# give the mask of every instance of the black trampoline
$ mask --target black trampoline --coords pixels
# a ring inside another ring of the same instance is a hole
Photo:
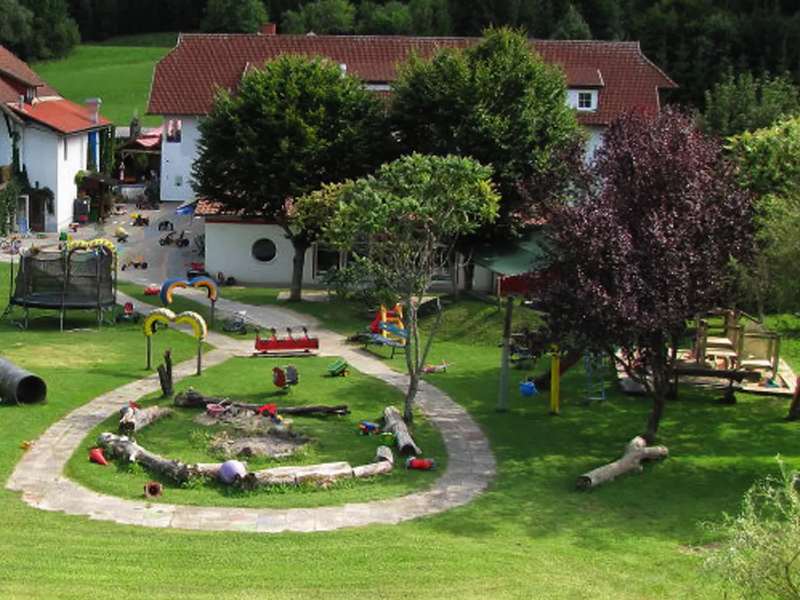
[[[116,304],[116,253],[112,244],[105,240],[82,242],[62,248],[42,249],[34,247],[21,253],[14,282],[14,266],[12,262],[9,303],[3,316],[9,316],[14,306],[22,307],[24,311],[24,328],[28,327],[29,309],[56,310],[60,312],[61,330],[64,325],[65,312],[71,310],[93,310],[97,312],[98,326],[102,323],[102,310],[113,310]]]

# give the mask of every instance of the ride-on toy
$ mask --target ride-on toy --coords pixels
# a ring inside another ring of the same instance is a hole
[[[161,286],[156,285],[151,283],[146,287],[144,291],[144,295],[159,295],[161,291]]]
[[[135,323],[139,323],[140,315],[134,309],[133,303],[129,301],[124,304],[123,308],[123,312],[117,315],[115,319],[116,322],[119,323],[123,321],[131,321]]]
[[[204,263],[197,262],[193,262],[188,265],[186,276],[187,279],[192,279],[198,277],[208,277],[209,275],[208,271],[204,268]]]
[[[149,226],[150,222],[150,218],[139,213],[131,213],[131,216],[133,220],[132,226]]]
[[[163,246],[171,245],[174,243],[178,248],[184,247],[189,245],[189,239],[185,235],[185,231],[182,231],[176,239],[174,231],[171,231],[159,240],[159,244]]]
[[[126,259],[122,264],[120,268],[124,271],[128,266],[132,266],[135,268],[148,269],[148,264],[143,255],[141,255],[135,259],[131,258]]]
[[[303,327],[303,335],[298,337],[293,337],[291,328],[287,328],[287,336],[279,339],[274,328],[271,329],[271,337],[262,339],[257,331],[255,342],[255,355],[266,355],[278,353],[305,354],[316,353],[319,349],[319,338],[308,336],[307,328]]]

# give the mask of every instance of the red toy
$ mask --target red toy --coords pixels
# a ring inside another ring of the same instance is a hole
[[[159,286],[155,284],[150,284],[145,288],[144,293],[146,295],[159,295],[161,292],[161,286]]]
[[[426,459],[414,458],[412,457],[407,460],[406,464],[406,468],[410,469],[421,470],[435,470],[437,467],[435,459]]]
[[[109,464],[103,453],[102,448],[95,448],[89,451],[89,458],[90,462],[93,462],[104,466],[108,466]]]
[[[293,337],[291,329],[287,328],[288,336],[281,338],[277,337],[274,327],[270,338],[261,338],[259,332],[256,333],[255,346],[255,354],[263,354],[288,353],[296,354],[307,353],[307,354],[316,353],[319,349],[319,339],[315,337],[308,337],[307,328],[303,327],[303,335],[298,337]]]
[[[273,368],[273,382],[277,387],[289,389],[289,387],[297,384],[299,380],[298,372],[296,367],[292,365],[289,365],[282,368],[277,366]]]

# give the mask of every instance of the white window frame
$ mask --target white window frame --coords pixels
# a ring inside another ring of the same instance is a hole
[[[597,107],[597,93],[592,91],[578,91],[577,94],[576,107],[578,111],[585,111],[583,112],[595,111]],[[584,104],[588,101],[588,105]]]

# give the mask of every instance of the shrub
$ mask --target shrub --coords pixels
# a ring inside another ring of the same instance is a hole
[[[735,517],[725,516],[724,523],[712,528],[723,533],[726,539],[721,548],[710,555],[705,565],[723,578],[725,586],[731,591],[746,599],[760,598],[795,599],[800,598],[800,505],[800,474],[796,471],[788,472],[783,462],[779,459],[781,478],[770,477],[752,487],[744,496],[741,513]]]

